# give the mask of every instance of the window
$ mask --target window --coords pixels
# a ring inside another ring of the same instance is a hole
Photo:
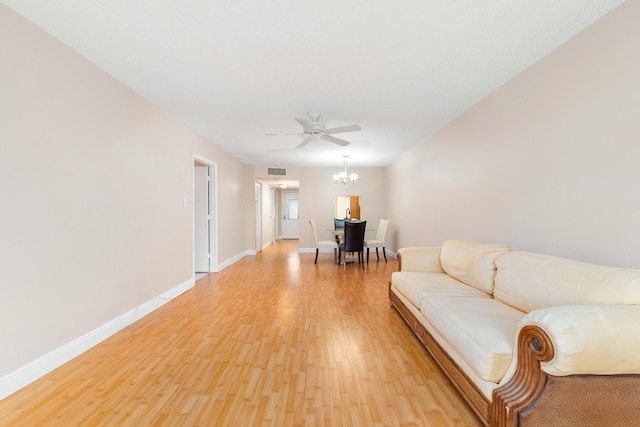
[[[288,199],[288,219],[295,220],[299,219],[298,204],[298,199]]]

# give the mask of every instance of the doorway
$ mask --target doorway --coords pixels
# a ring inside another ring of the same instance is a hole
[[[219,271],[218,265],[217,220],[217,168],[216,164],[206,159],[194,154],[193,159],[193,263],[194,278],[207,273]]]
[[[262,184],[256,181],[255,186],[255,206],[256,228],[256,234],[255,238],[256,244],[256,254],[262,250]]]

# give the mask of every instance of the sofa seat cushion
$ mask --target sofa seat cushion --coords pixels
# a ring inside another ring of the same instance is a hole
[[[420,307],[421,312],[437,331],[447,342],[472,368],[479,377],[486,381],[499,382],[505,373],[512,359],[514,343],[518,328],[519,322],[526,314],[491,298],[481,298],[454,296],[431,295],[423,298]]]
[[[498,300],[510,305],[515,308],[525,312],[552,306],[580,304],[627,304],[640,305],[640,271],[596,265],[540,254],[515,251],[506,254],[495,260],[498,269],[495,281],[494,297]]]
[[[449,275],[468,285],[476,288],[489,294],[493,294],[494,280],[496,272],[495,259],[503,254],[513,250],[513,248],[504,245],[492,244],[484,244],[466,241],[456,240],[450,240],[443,243],[440,258],[442,269]]]
[[[447,295],[452,296],[456,295],[473,297],[490,298],[487,294],[472,287],[466,285],[451,277],[444,273],[438,273],[401,271],[392,273],[391,282],[403,296],[405,296],[415,307],[420,308],[422,298],[429,295]]]

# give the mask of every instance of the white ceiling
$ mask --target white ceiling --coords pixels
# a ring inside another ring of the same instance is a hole
[[[342,166],[343,154],[349,154],[350,166],[384,166],[425,138],[619,4],[623,0],[315,0],[0,0],[202,135],[245,162],[279,166]],[[358,123],[364,130],[336,135],[352,142],[346,149],[325,141],[314,141],[305,149],[293,149],[303,139],[298,136],[264,136],[265,133],[298,133],[301,128],[293,117],[305,118],[310,109],[320,110],[327,128]]]

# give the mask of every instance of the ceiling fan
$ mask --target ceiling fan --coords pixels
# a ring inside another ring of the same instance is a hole
[[[295,148],[304,148],[312,141],[320,139],[325,140],[344,147],[350,144],[350,142],[333,136],[332,134],[356,131],[362,130],[361,126],[357,124],[350,125],[326,129],[325,124],[320,122],[319,121],[321,114],[319,111],[311,110],[308,114],[310,121],[306,119],[294,118],[303,128],[302,133],[288,135],[298,135],[304,137],[303,141]],[[268,135],[279,135],[277,134],[265,134]]]

